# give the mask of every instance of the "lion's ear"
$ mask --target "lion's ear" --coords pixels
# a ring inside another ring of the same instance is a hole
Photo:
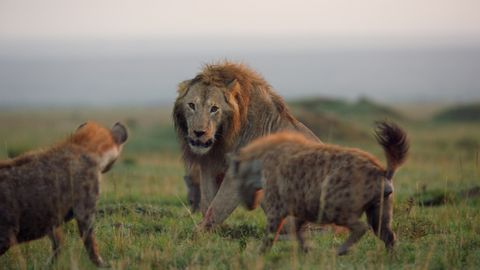
[[[177,92],[179,97],[181,97],[185,95],[189,87],[192,80],[187,80],[180,82],[178,85]]]
[[[232,78],[234,79],[230,79],[225,81],[225,86],[226,84],[227,89],[232,90],[233,90],[238,82],[236,78]]]

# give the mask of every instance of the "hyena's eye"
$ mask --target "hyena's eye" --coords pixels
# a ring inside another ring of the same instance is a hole
[[[195,110],[195,104],[193,103],[188,103],[188,106],[193,110]]]
[[[217,112],[219,108],[216,106],[212,106],[210,110],[211,113],[213,113]]]

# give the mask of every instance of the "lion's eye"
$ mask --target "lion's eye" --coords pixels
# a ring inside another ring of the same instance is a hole
[[[213,113],[217,112],[219,108],[216,106],[212,106],[210,110],[211,113]]]
[[[188,103],[188,106],[193,110],[195,110],[195,104],[193,103]]]

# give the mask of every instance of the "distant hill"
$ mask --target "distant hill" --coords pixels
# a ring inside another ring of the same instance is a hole
[[[328,142],[331,140],[351,140],[364,139],[370,137],[372,125],[374,121],[387,119],[400,120],[405,118],[401,114],[387,106],[379,104],[367,98],[362,98],[353,102],[340,99],[318,97],[315,98],[296,100],[289,102],[295,116],[321,138]]]
[[[480,122],[480,102],[474,103],[454,106],[446,109],[435,115],[433,118],[435,121],[444,122],[456,121],[459,122]]]
[[[325,113],[349,119],[353,118],[357,119],[361,118],[365,119],[380,120],[385,118],[394,119],[403,119],[402,115],[394,110],[384,105],[379,104],[367,98],[362,98],[354,102],[339,99],[321,98],[314,98],[310,99],[297,100],[290,103],[293,108],[301,108],[310,112],[317,113]]]
[[[347,121],[341,119],[332,115],[327,114],[322,112],[314,112],[304,109],[298,108],[294,108],[293,112],[297,119],[307,126],[310,129],[321,139],[326,142],[337,142],[340,140],[351,140],[364,139],[369,136],[367,132],[365,132],[356,125]]]

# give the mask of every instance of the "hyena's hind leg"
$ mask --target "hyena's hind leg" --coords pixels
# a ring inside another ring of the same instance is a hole
[[[365,223],[357,219],[356,221],[351,222],[347,224],[340,224],[350,229],[350,234],[346,241],[339,247],[337,251],[337,255],[344,255],[348,252],[349,248],[359,240],[365,233],[368,229],[368,225]]]
[[[51,230],[48,235],[51,241],[52,245],[52,250],[53,252],[51,260],[52,263],[57,260],[58,257],[60,253],[61,249],[63,245],[63,235],[62,228],[60,227],[56,227]]]
[[[368,222],[376,236],[380,238],[385,244],[386,250],[391,251],[395,245],[396,237],[394,233],[391,228],[392,216],[392,196],[388,196],[388,197],[384,199],[383,205],[377,203],[371,206],[366,212]]]
[[[12,230],[11,230],[8,228],[1,226],[0,227],[0,256],[4,254],[10,248],[12,244]]]
[[[9,223],[9,220],[5,218],[5,219],[0,210],[0,218],[4,220],[0,220],[0,256],[2,255],[9,250],[9,248],[16,244],[17,242],[16,236],[18,231],[16,230],[17,226],[15,225],[11,225],[15,223]]]

